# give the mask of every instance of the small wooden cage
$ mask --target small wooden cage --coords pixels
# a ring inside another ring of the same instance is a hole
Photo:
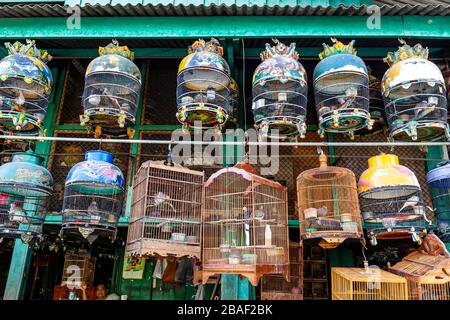
[[[288,282],[280,275],[266,275],[261,278],[261,300],[303,300],[303,291],[302,287],[303,283],[302,278],[303,262],[303,254],[302,246],[297,242],[290,241],[289,246],[290,274],[290,282]]]
[[[205,184],[205,201],[203,213],[203,249],[202,253],[203,269],[203,283],[206,283],[209,277],[216,274],[240,274],[247,277],[252,285],[256,286],[263,275],[268,274],[282,274],[287,281],[289,280],[287,189],[277,182],[259,176],[256,170],[247,163],[239,163],[235,167],[221,169],[210,177]]]
[[[150,256],[155,255],[166,256],[170,255],[180,257],[187,256],[200,258],[200,251],[201,211],[203,196],[203,187],[204,173],[188,169],[176,164],[169,165],[161,161],[147,161],[139,168],[134,182],[130,224],[126,249],[126,255]]]
[[[332,290],[332,300],[408,300],[408,293],[407,282],[404,278],[377,268],[367,267],[369,268],[332,268],[331,274]]]
[[[350,170],[343,168],[327,166],[327,157],[323,154],[319,157],[320,163],[320,167],[304,171],[297,178],[297,188],[299,213],[301,221],[301,235],[302,239],[323,238],[319,245],[325,248],[334,248],[348,238],[353,238],[360,239],[362,236],[362,229],[355,175]]]
[[[68,252],[65,254],[64,267],[61,285],[72,286],[78,289],[83,282],[89,285],[93,285],[95,270],[96,262],[96,258],[91,257],[88,253],[80,253],[76,254],[72,252]]]
[[[444,244],[435,234],[428,234],[425,238],[420,248],[407,256],[388,270],[407,279],[408,285],[409,300],[450,300],[450,262],[449,253],[446,249]]]

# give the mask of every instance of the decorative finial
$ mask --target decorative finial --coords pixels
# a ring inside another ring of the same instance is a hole
[[[219,54],[219,55],[223,56],[223,48],[220,44],[218,40],[214,38],[211,38],[210,41],[206,42],[202,39],[195,41],[192,45],[188,47],[188,53],[191,54],[195,52],[206,51],[207,51]]]
[[[395,52],[388,52],[387,57],[382,60],[387,63],[391,66],[397,62],[411,58],[418,58],[428,60],[429,51],[428,48],[424,48],[419,42],[413,47],[409,46],[403,39],[399,38],[398,40],[402,46],[399,46],[399,49]]]
[[[119,46],[119,42],[115,39],[113,39],[112,42],[105,47],[99,47],[98,51],[100,56],[104,55],[113,54],[119,55],[128,59],[132,61],[134,58],[134,53],[126,46]]]
[[[10,55],[15,54],[19,54],[31,56],[40,60],[44,63],[48,63],[52,58],[52,56],[45,50],[41,50],[36,47],[35,42],[36,41],[32,40],[26,39],[26,44],[24,44],[18,41],[13,44],[7,42],[4,44]]]
[[[275,46],[270,46],[270,44],[266,42],[265,46],[266,50],[262,52],[261,51],[260,57],[263,61],[270,58],[277,56],[283,56],[292,58],[296,60],[300,59],[299,58],[299,54],[296,50],[296,45],[295,43],[291,43],[289,47],[288,47],[277,39],[273,38],[272,40],[275,44]]]
[[[327,57],[337,54],[351,54],[356,56],[357,52],[354,48],[354,46],[355,40],[349,41],[351,42],[346,45],[343,44],[343,43],[332,37],[331,40],[333,43],[332,47],[324,43],[322,45],[324,49],[319,55],[319,57],[321,60]]]

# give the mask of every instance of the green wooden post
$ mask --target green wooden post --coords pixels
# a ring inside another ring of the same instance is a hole
[[[32,255],[32,251],[28,244],[23,243],[21,239],[16,239],[11,261],[9,272],[4,294],[4,300],[18,300],[23,299],[27,282],[27,278],[30,268]],[[55,90],[51,97],[49,106],[44,123],[44,129],[47,129],[47,135],[53,135],[54,129],[54,124],[56,120],[57,111],[62,94],[65,77],[65,68],[62,69],[60,73],[58,69],[54,68],[52,71],[54,83],[57,83]],[[36,145],[35,153],[44,156],[46,166],[51,147],[51,141],[45,141],[43,142],[38,142]]]

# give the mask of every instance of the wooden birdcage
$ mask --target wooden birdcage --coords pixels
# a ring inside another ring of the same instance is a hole
[[[76,254],[72,252],[67,252],[65,255],[64,267],[63,272],[62,281],[61,285],[65,285],[69,286],[72,285],[78,288],[83,282],[88,285],[92,285],[94,278],[96,262],[96,258],[91,257],[88,253],[82,253]]]
[[[332,300],[408,300],[408,291],[406,279],[378,268],[332,268],[331,272],[332,292]]]
[[[425,237],[421,246],[418,250],[411,253],[404,258],[399,262],[388,270],[407,279],[408,285],[409,300],[450,300],[450,262],[449,253],[446,249],[444,244],[435,234],[430,234]]]
[[[289,246],[290,274],[290,282],[287,282],[281,275],[266,275],[261,278],[261,300],[303,300],[303,290],[302,285],[303,283],[301,275],[303,268],[303,252],[301,244],[297,242],[290,241]]]
[[[160,161],[147,161],[139,168],[134,182],[130,224],[126,249],[126,255],[150,256],[155,255],[166,256],[170,255],[180,257],[187,256],[200,258],[200,251],[201,211],[203,196],[203,188],[204,172],[191,170],[178,165]]]
[[[287,281],[289,281],[289,273],[287,189],[277,182],[259,176],[256,170],[247,163],[239,163],[235,167],[221,169],[210,177],[205,184],[205,202],[202,216],[203,240],[202,252],[203,270],[203,283],[205,284],[210,276],[217,274],[240,274],[248,278],[251,284],[256,286],[263,275],[268,274],[282,274]]]
[[[319,157],[320,167],[304,171],[297,178],[297,196],[300,219],[301,219],[301,236],[303,240],[308,239],[322,239],[319,245],[324,248],[334,248],[344,241],[348,238],[354,238],[358,239],[362,238],[362,229],[355,175],[349,170],[344,168],[327,166],[327,157],[323,154]]]

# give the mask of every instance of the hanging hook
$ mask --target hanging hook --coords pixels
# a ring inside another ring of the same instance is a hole
[[[164,165],[172,166],[173,168],[174,164],[172,158],[172,143],[175,141],[171,140],[171,142],[168,146],[168,152],[166,161],[164,161]]]
[[[320,155],[324,155],[324,151],[322,150],[321,146],[317,146],[317,153]]]

